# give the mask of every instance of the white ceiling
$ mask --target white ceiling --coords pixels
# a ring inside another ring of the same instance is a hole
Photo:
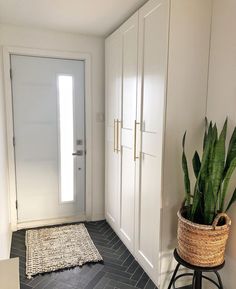
[[[71,32],[103,36],[108,34],[118,26],[144,3],[148,0],[0,0],[0,23],[45,28]]]

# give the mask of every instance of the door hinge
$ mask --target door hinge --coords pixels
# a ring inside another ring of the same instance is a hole
[[[16,199],[16,211],[18,208],[18,201]]]
[[[12,69],[10,69],[10,79],[12,79]]]
[[[13,146],[15,146],[15,137],[13,137]]]

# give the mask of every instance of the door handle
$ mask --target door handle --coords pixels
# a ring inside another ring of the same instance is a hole
[[[83,155],[83,151],[81,150],[77,150],[77,151],[72,153],[72,156],[82,156]]]
[[[134,125],[134,161],[136,161],[136,159],[140,158],[136,156],[136,152],[137,140],[137,125],[140,125],[140,123],[135,120]]]

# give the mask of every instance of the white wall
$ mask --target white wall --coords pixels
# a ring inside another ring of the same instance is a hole
[[[207,114],[209,118],[217,122],[221,127],[227,115],[229,118],[229,132],[232,131],[233,126],[236,126],[236,30],[236,0],[213,0],[213,13],[212,26],[211,49],[210,61],[209,80],[209,88],[207,110]],[[227,249],[226,265],[222,275],[225,288],[228,289],[235,289],[236,273],[236,205],[234,205],[229,213],[232,219],[232,229]],[[235,173],[232,188],[233,190],[236,185],[236,175]]]
[[[92,61],[92,71],[91,73],[92,85],[91,89],[92,93],[93,109],[92,132],[92,157],[93,161],[92,176],[92,191],[93,195],[92,210],[92,220],[104,219],[104,121],[99,119],[99,114],[104,114],[104,39],[99,37],[91,37],[83,35],[64,33],[48,30],[36,29],[7,25],[0,25],[0,46],[9,46],[33,48],[73,52],[90,53]],[[2,75],[3,70],[2,61],[2,52],[0,55],[0,104],[1,108],[0,133],[0,217],[0,242],[5,238],[8,225],[8,212],[6,180],[6,139],[4,105],[4,95]],[[6,253],[7,242],[5,240],[4,247],[0,244],[0,255],[2,250]]]
[[[3,97],[3,86],[2,77],[0,77],[0,259],[4,259],[9,257],[10,244],[11,238],[10,224],[9,215],[9,207],[8,196],[7,191],[8,193],[7,172],[8,168],[7,163],[7,154],[6,141],[5,118],[4,109],[5,105]],[[0,68],[2,65],[2,59],[0,54]]]
[[[163,204],[162,213],[162,228],[161,237],[162,241],[161,256],[161,288],[168,288],[169,278],[174,266],[169,265],[173,255],[173,250],[176,246],[177,220],[177,212],[184,198],[183,174],[181,162],[182,150],[182,137],[186,129],[187,132],[186,143],[186,150],[188,158],[189,171],[192,171],[192,165],[191,160],[195,151],[202,147],[202,139],[204,131],[204,119],[206,111],[207,86],[208,76],[208,68],[210,37],[211,11],[212,11],[211,0],[180,0],[176,1],[172,1],[171,8],[169,50],[169,61],[167,95],[166,129],[165,133],[164,164]]]

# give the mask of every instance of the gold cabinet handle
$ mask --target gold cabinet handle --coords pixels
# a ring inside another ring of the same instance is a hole
[[[137,140],[137,125],[141,124],[135,120],[134,125],[134,161],[136,161],[136,159],[140,158],[136,156],[136,152]]]
[[[121,136],[120,138],[121,134],[121,120],[120,122],[117,118],[117,152],[120,152],[121,150]]]
[[[117,149],[116,148],[116,136],[117,138],[116,131],[116,125],[117,121],[118,120],[114,119],[114,124],[113,131],[114,139],[113,148],[115,153]]]

